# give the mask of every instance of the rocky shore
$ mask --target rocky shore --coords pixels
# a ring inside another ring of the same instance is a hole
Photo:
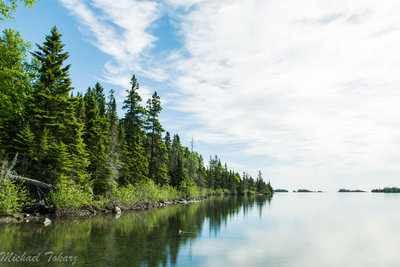
[[[13,223],[29,223],[42,224],[46,226],[50,225],[52,219],[67,217],[91,217],[100,214],[105,214],[110,213],[119,214],[123,212],[135,211],[161,207],[173,204],[178,205],[185,205],[191,203],[199,202],[207,197],[207,196],[194,199],[181,199],[170,201],[163,201],[152,203],[138,203],[126,208],[115,206],[109,206],[101,209],[94,207],[88,207],[76,211],[72,211],[60,214],[58,213],[56,208],[47,206],[43,203],[38,203],[24,208],[21,213],[7,214],[0,215],[0,224]]]

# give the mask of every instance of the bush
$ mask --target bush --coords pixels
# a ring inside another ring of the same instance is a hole
[[[168,201],[175,200],[180,198],[180,195],[178,191],[175,187],[168,185],[167,187],[166,185],[160,188],[160,197],[159,201]]]
[[[182,196],[182,198],[187,198],[192,199],[197,198],[201,195],[202,191],[196,186],[188,186],[184,188],[183,188],[181,192]]]
[[[158,186],[156,185],[154,181],[150,180],[146,180],[146,181],[138,183],[135,187],[135,196],[137,197],[137,201],[140,203],[146,203],[144,202],[150,203],[154,203],[160,200],[160,190]]]
[[[128,185],[124,187],[113,188],[112,199],[113,204],[123,208],[131,208],[136,205],[142,203],[155,203],[160,201],[164,201],[173,200],[180,198],[180,195],[176,188],[168,185],[161,186],[154,183],[154,181],[149,180],[136,184],[136,186],[132,185]]]
[[[21,211],[22,207],[29,204],[29,194],[25,187],[22,186],[8,179],[4,179],[0,181],[0,213],[12,213]]]
[[[113,191],[112,198],[115,205],[126,208],[131,206],[137,203],[137,197],[135,194],[135,189],[133,185],[130,184],[124,187],[114,188]]]
[[[71,182],[64,182],[56,186],[57,191],[51,191],[49,199],[51,204],[56,207],[57,213],[63,214],[67,213],[71,211],[76,211],[85,206],[91,206],[93,199],[93,189],[89,186],[81,186],[74,184]]]

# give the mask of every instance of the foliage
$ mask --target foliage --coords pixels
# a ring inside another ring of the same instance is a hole
[[[37,149],[38,159],[35,170],[30,175],[49,180],[58,183],[63,176],[78,182],[83,181],[86,176],[86,168],[88,164],[87,155],[83,141],[82,134],[83,127],[76,116],[76,107],[79,100],[68,95],[72,89],[69,74],[70,65],[63,66],[68,57],[68,52],[64,52],[64,45],[61,40],[61,35],[54,26],[42,46],[37,45],[38,50],[32,54],[37,60],[40,63],[38,67],[38,80],[34,86],[30,125],[37,141],[41,140]],[[50,175],[50,179],[45,177],[46,173]]]
[[[26,112],[26,108],[29,104],[32,87],[32,82],[36,72],[30,68],[27,59],[27,55],[30,45],[24,41],[19,33],[11,29],[7,29],[3,31],[3,35],[0,39],[0,149],[4,149],[11,154],[18,152],[13,141],[15,137],[22,129],[27,116]]]
[[[8,179],[8,176],[11,172],[16,162],[17,154],[11,164],[6,160],[2,160],[0,167],[0,213],[7,213],[20,212],[22,207],[29,204],[28,192],[26,188],[18,183],[15,182]]]
[[[147,151],[149,166],[149,170],[148,177],[153,180],[158,184],[167,184],[167,174],[168,150],[162,139],[162,133],[164,130],[161,125],[159,121],[158,116],[161,110],[162,110],[160,97],[155,91],[151,98],[147,102],[147,115],[148,113],[147,122]]]
[[[24,187],[8,179],[0,181],[0,213],[9,213],[20,212],[22,208],[29,203],[29,195],[28,190]]]
[[[105,100],[102,94],[102,88],[98,82],[94,91],[89,87],[84,97],[85,109],[85,117],[86,121],[85,126],[85,133],[84,138],[89,157],[89,161],[88,172],[91,173],[94,188],[94,192],[97,194],[105,193],[112,182],[110,179],[112,176],[112,170],[109,165],[108,161],[109,155],[109,151],[107,148],[107,143],[108,121],[105,114]]]
[[[181,194],[182,198],[191,199],[195,199],[201,196],[204,196],[204,191],[200,188],[194,185],[190,185],[192,186],[187,186],[181,189]]]
[[[124,100],[124,105],[122,108],[127,111],[124,118],[122,119],[121,132],[121,156],[124,163],[121,172],[121,176],[119,180],[121,184],[125,185],[132,183],[140,182],[147,179],[149,164],[145,153],[145,149],[144,145],[145,141],[145,130],[144,132],[146,110],[142,107],[140,103],[142,99],[138,93],[139,85],[134,74],[131,79],[131,89],[127,91],[127,99]]]
[[[37,1],[35,0],[0,0],[0,21],[1,23],[4,19],[8,19],[13,18],[13,13],[15,13],[17,6],[17,2],[21,2],[25,4],[26,7],[33,7],[33,4]]]
[[[50,192],[50,204],[57,208],[57,213],[62,214],[67,213],[71,211],[76,211],[85,206],[91,205],[93,200],[93,190],[88,185],[82,186],[75,184],[70,181],[58,184],[57,191]]]
[[[114,188],[112,198],[114,203],[113,204],[123,208],[131,208],[138,204],[143,203],[154,203],[160,201],[168,201],[180,198],[180,194],[177,189],[171,186],[166,185],[162,186],[160,185],[156,185],[154,181],[150,180],[139,183],[135,186],[131,184],[122,187]]]

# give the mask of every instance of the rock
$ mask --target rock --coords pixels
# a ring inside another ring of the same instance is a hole
[[[14,214],[12,214],[12,217],[18,220],[22,220],[23,219],[23,215],[22,215],[18,213]]]
[[[51,224],[51,220],[50,219],[46,217],[43,222],[44,226],[47,226]]]
[[[121,214],[121,209],[120,208],[116,206],[113,210],[113,213],[117,214]]]

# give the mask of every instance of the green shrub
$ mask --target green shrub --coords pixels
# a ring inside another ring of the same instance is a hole
[[[199,197],[207,195],[208,192],[207,189],[203,189],[198,187],[194,185],[190,185],[192,186],[181,187],[181,197],[184,198],[194,199]]]
[[[122,208],[131,208],[138,204],[145,203],[155,203],[161,201],[170,201],[178,199],[182,197],[189,197],[194,198],[198,196],[201,192],[197,187],[190,188],[183,193],[179,191],[174,187],[169,185],[160,186],[155,184],[154,181],[148,180],[134,185],[136,186],[130,185],[123,187],[114,188],[112,194],[112,204],[118,206]]]
[[[71,211],[75,211],[85,206],[91,206],[93,199],[93,189],[89,186],[81,186],[74,184],[71,182],[64,182],[56,186],[58,191],[52,191],[49,198],[52,205],[56,207],[57,213],[63,214],[67,213]]]
[[[124,187],[115,188],[113,189],[112,200],[113,204],[118,206],[120,207],[127,208],[135,204],[138,202],[137,197],[135,194],[135,187],[130,184]]]
[[[168,185],[169,186],[164,185],[166,186],[160,187],[160,196],[159,201],[168,201],[175,200],[180,198],[180,194],[176,188],[172,186]]]
[[[92,201],[92,206],[98,209],[103,209],[107,207],[112,206],[112,195],[111,197],[110,194],[107,196],[99,195],[95,196],[95,200]]]
[[[25,187],[22,186],[8,179],[4,179],[0,181],[0,213],[12,213],[21,211],[22,207],[29,204],[29,194]]]
[[[135,195],[137,198],[137,202],[142,203],[154,203],[158,201],[160,197],[160,194],[158,186],[151,180],[147,180],[136,184],[135,189]]]

